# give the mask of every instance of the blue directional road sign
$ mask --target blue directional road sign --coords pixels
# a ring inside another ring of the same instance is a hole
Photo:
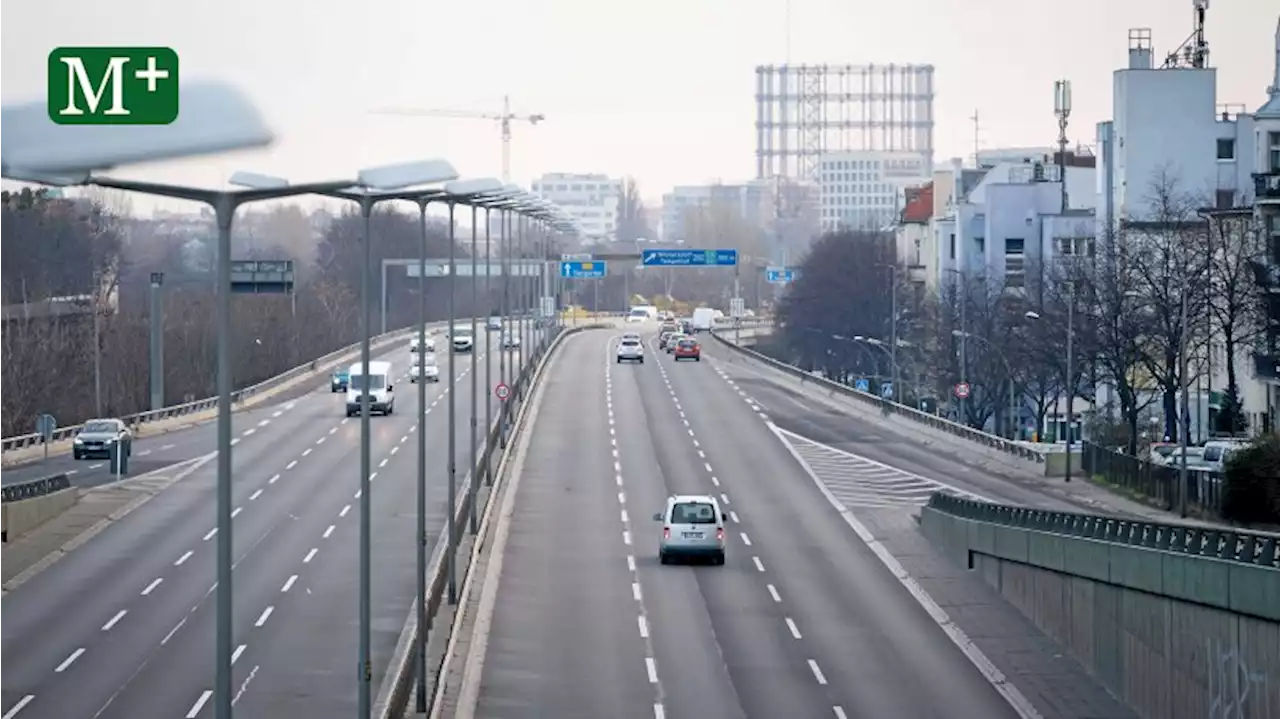
[[[869,392],[870,388],[870,383],[869,379],[864,378],[860,378],[855,380],[855,388],[859,391],[865,392]]]
[[[796,277],[796,270],[791,268],[779,267],[768,267],[766,271],[766,276],[767,282],[774,284],[785,284],[794,281]]]
[[[892,399],[894,392],[893,382],[883,382],[880,387],[880,394],[883,399]]]
[[[734,266],[738,264],[736,249],[695,250],[665,249],[647,249],[642,251],[642,266]]]
[[[591,279],[605,277],[607,268],[605,261],[561,261],[560,266],[560,277],[570,279]]]

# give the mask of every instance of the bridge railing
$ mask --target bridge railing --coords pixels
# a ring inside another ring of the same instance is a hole
[[[329,367],[360,350],[360,342],[339,349],[255,384],[232,393],[232,404],[239,404],[254,396],[274,389],[299,377]],[[211,397],[159,409],[127,415],[119,418],[131,426],[135,426],[213,409],[217,406],[218,397]],[[33,433],[0,439],[0,451],[6,452],[42,444],[43,440],[40,434]],[[374,347],[379,348],[407,339],[415,332],[416,328],[397,330],[370,338]],[[72,439],[84,425],[77,424],[59,428],[51,435],[50,443]],[[430,329],[446,326],[445,322],[429,323]]]
[[[897,403],[837,382],[832,381],[775,359],[752,349],[740,346],[725,336],[732,331],[726,328],[716,328],[712,333],[713,337],[724,346],[800,379],[802,383],[811,383],[824,389],[859,401],[886,415],[896,415],[980,445],[1026,460],[1042,464],[1046,461],[1045,454],[1023,444]]]

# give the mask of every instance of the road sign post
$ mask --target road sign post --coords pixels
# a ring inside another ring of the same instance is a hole
[[[494,393],[497,398],[502,401],[506,401],[510,395],[510,388],[504,383],[498,383],[494,389]]]
[[[48,446],[57,427],[56,419],[53,415],[46,413],[42,413],[37,417],[36,424],[36,432],[41,436],[45,459],[47,459],[49,450]]]
[[[795,280],[797,274],[796,269],[778,266],[771,266],[766,269],[766,280],[771,284],[787,284]]]
[[[956,398],[963,400],[969,397],[971,389],[970,384],[963,382],[956,384],[953,389],[954,394]]]

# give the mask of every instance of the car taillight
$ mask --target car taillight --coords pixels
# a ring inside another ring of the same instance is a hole
[[[668,527],[664,527],[664,539],[669,539],[670,535],[670,528]]]
[[[724,538],[724,529],[722,528],[718,528],[717,531],[717,540],[722,541]]]

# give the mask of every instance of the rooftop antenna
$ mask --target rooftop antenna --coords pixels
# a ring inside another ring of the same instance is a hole
[[[974,164],[975,168],[980,168],[979,152],[980,142],[979,138],[980,134],[980,119],[978,109],[975,109],[973,115],[968,118],[973,123],[974,129],[973,139],[974,155]]]
[[[1059,179],[1062,188],[1061,199],[1062,205],[1061,209],[1062,213],[1066,212],[1068,204],[1066,177],[1066,148],[1068,142],[1066,132],[1072,104],[1071,95],[1071,85],[1068,79],[1054,81],[1054,113],[1058,120],[1059,135],[1058,140],[1057,164],[1059,168]]]
[[[1176,68],[1181,67],[1203,69],[1208,67],[1209,51],[1205,33],[1206,16],[1209,5],[1209,0],[1192,0],[1193,10],[1193,32],[1182,44],[1178,49],[1168,55],[1164,64],[1163,68]]]

